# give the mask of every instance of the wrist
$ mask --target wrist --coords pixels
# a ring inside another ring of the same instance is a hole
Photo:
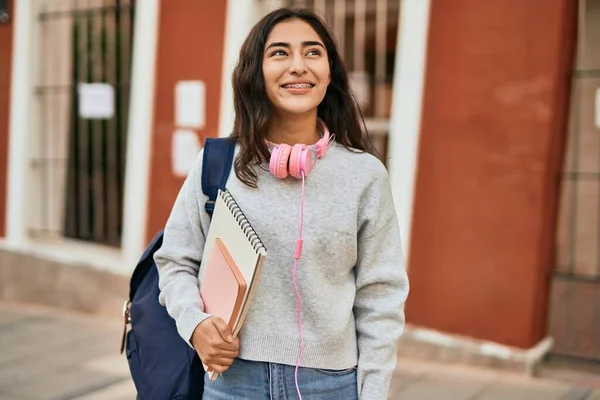
[[[180,335],[186,342],[190,347],[194,348],[191,342],[193,334],[200,323],[212,316],[211,314],[207,314],[201,311],[195,306],[188,306],[177,321],[177,325],[178,331]]]

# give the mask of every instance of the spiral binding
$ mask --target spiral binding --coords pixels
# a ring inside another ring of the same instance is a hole
[[[266,252],[266,248],[255,231],[252,226],[235,200],[229,191],[225,190],[226,191],[219,191],[219,194],[228,208],[235,218],[237,223],[239,224],[243,231],[246,237],[252,245],[254,250],[258,253],[261,249]]]

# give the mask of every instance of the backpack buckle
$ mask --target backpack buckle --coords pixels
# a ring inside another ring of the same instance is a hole
[[[211,215],[214,211],[216,201],[211,200],[207,200],[205,203],[205,209],[208,214]]]
[[[127,327],[127,325],[131,323],[130,309],[131,303],[130,301],[125,301],[123,305],[122,316],[123,314],[124,320],[123,331],[121,340],[120,353],[121,354],[124,352],[125,346]]]
[[[125,301],[123,305],[122,315],[124,318],[125,325],[131,323],[130,310],[131,302],[129,301]]]

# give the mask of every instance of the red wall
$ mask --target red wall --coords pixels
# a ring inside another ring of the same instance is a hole
[[[8,152],[9,126],[10,100],[11,77],[12,55],[13,28],[14,14],[14,5],[12,1],[9,1],[9,9],[11,13],[11,19],[8,23],[0,24],[0,238],[5,235],[7,184]]]
[[[413,324],[524,348],[533,346],[546,335],[547,301],[554,240],[558,180],[564,137],[577,7],[575,0],[512,0],[492,1],[470,0],[432,0],[422,124],[410,255],[411,294],[407,304],[407,319]]]
[[[147,239],[151,238],[158,230],[163,228],[177,194],[184,180],[173,175],[171,167],[171,141],[174,128],[174,92],[176,82],[183,80],[203,80],[206,86],[206,125],[199,133],[202,144],[204,138],[218,136],[220,94],[222,77],[226,9],[226,1],[202,0],[160,1],[160,13],[155,97],[149,196]]]

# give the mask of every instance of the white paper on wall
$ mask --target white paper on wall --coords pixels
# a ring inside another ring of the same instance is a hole
[[[110,84],[104,83],[79,83],[78,87],[79,103],[79,117],[86,119],[111,119],[114,115],[114,89]]]
[[[182,128],[201,129],[205,127],[206,89],[204,82],[200,81],[179,81],[175,86],[175,125]]]
[[[198,134],[192,130],[178,129],[172,134],[172,152],[171,156],[172,164],[172,171],[174,175],[181,177],[186,177],[188,174],[201,149],[200,139]]]

